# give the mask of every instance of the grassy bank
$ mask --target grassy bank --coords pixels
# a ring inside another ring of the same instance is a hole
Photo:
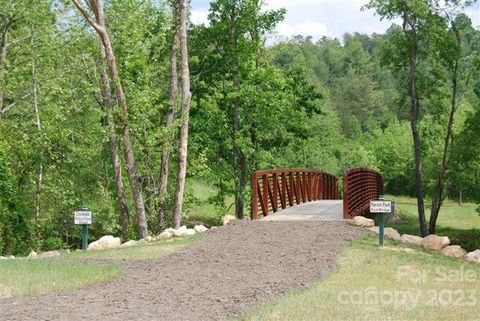
[[[465,203],[460,207],[457,202],[446,200],[440,211],[437,223],[437,234],[447,236],[451,239],[452,243],[460,245],[468,251],[472,251],[476,249],[480,248],[480,217],[476,211],[477,204],[471,203]],[[396,229],[401,233],[419,235],[418,216],[416,199],[407,197],[387,196],[388,198],[396,201],[400,216],[400,222],[386,224]],[[429,213],[429,209],[427,206],[426,212],[428,220]]]
[[[171,254],[201,239],[202,235],[196,235],[191,237],[177,238],[154,243],[123,248],[78,252],[47,259],[21,259],[0,261],[0,298],[24,296],[32,296],[49,293],[68,292],[92,284],[113,279],[121,274],[122,270],[115,262],[119,260],[140,260],[157,258]],[[112,261],[112,264],[103,265],[81,262],[87,259],[99,259]]]
[[[437,321],[446,320],[469,321],[478,320],[480,313],[480,266],[416,249],[402,246],[388,246],[383,249],[378,249],[376,237],[367,237],[348,246],[341,253],[336,270],[326,278],[309,289],[292,293],[273,302],[260,306],[249,311],[239,319],[244,321],[289,320],[343,320],[412,320]]]

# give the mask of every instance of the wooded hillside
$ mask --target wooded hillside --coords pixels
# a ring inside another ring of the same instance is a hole
[[[299,36],[287,41],[271,43],[266,41],[286,12],[264,10],[260,0],[214,0],[210,4],[209,26],[187,25],[187,1],[123,0],[58,1],[54,0],[0,0],[0,254],[27,253],[31,250],[78,246],[80,234],[73,222],[72,211],[87,205],[95,214],[90,234],[95,237],[107,234],[122,235],[124,239],[144,237],[173,224],[178,227],[182,218],[196,201],[189,189],[189,182],[196,180],[215,187],[218,193],[209,197],[220,215],[232,206],[239,218],[248,217],[251,170],[279,167],[301,167],[314,168],[340,176],[346,168],[365,165],[384,174],[387,193],[418,196],[421,176],[427,203],[434,208],[446,198],[480,201],[480,34],[457,2],[441,9],[429,0],[401,1],[372,0],[369,6],[386,19],[398,16],[403,19],[403,25],[392,25],[384,35],[347,34],[341,39],[323,38],[317,41]],[[412,132],[416,129],[420,141],[414,144]],[[420,176],[416,156],[421,155]],[[181,186],[186,176],[186,190]]]

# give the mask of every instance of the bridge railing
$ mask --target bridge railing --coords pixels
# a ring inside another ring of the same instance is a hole
[[[336,177],[330,174],[308,169],[297,169],[281,169],[254,171],[252,174],[251,189],[252,187],[251,208],[251,219],[259,219],[259,213],[265,216],[272,212],[276,212],[280,209],[284,209],[288,207],[311,201],[329,199],[339,199],[338,186],[338,181]]]
[[[353,168],[355,169],[345,170],[343,178],[343,189],[344,193],[343,198],[343,212],[344,219],[349,219],[359,215],[364,215],[369,213],[369,204],[370,200],[378,199],[378,196],[383,194],[383,178],[379,172],[366,168]]]

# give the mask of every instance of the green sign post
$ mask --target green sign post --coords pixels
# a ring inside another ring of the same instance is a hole
[[[380,246],[384,246],[384,228],[385,230],[384,223],[385,219],[384,218],[385,214],[393,212],[392,211],[392,201],[385,201],[383,195],[380,195],[378,200],[372,201],[370,201],[370,213],[374,213],[377,214],[378,221],[379,227],[379,244]]]
[[[75,211],[74,214],[74,223],[77,225],[82,225],[82,250],[87,250],[88,246],[88,225],[92,224],[92,212],[87,209],[89,208],[84,207],[79,211]]]

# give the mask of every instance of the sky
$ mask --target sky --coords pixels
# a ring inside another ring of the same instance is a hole
[[[391,21],[381,21],[379,17],[371,10],[361,10],[362,6],[369,2],[367,0],[265,0],[268,8],[272,9],[285,8],[287,12],[285,20],[278,25],[275,32],[277,37],[286,38],[296,35],[311,36],[315,41],[323,36],[334,37],[341,39],[343,34],[347,32],[374,33],[383,33],[391,25]],[[191,18],[192,22],[196,24],[207,23],[209,0],[191,0],[192,9]],[[472,19],[474,26],[480,26],[480,0],[475,5],[469,8],[466,12]]]

